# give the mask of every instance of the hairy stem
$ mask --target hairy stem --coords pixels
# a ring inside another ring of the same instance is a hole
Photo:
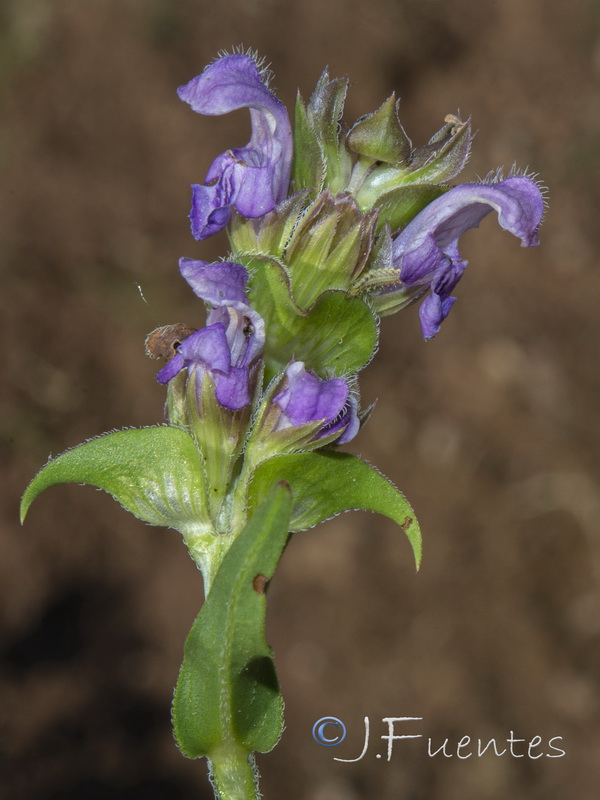
[[[215,794],[216,800],[258,800],[260,796],[258,785],[258,772],[253,755],[236,748],[236,749],[214,755],[212,759],[208,759],[209,775]]]

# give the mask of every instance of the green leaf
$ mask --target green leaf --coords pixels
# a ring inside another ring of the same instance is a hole
[[[265,499],[226,553],[204,605],[194,623],[185,645],[184,658],[173,701],[173,726],[178,745],[186,757],[195,758],[206,755],[213,759],[218,752],[222,761],[227,752],[252,751],[266,752],[274,747],[280,737],[283,725],[283,708],[270,647],[266,644],[264,633],[266,603],[265,584],[272,576],[288,537],[291,498],[288,486],[278,485],[265,494]]]
[[[363,368],[371,358],[377,345],[378,335],[377,321],[373,313],[363,301],[342,291],[328,291],[321,294],[309,310],[302,310],[292,300],[288,278],[283,267],[275,261],[265,258],[244,259],[251,271],[250,302],[266,321],[267,338],[265,355],[270,376],[276,374],[292,359],[304,361],[308,370],[313,370],[322,375],[339,376],[351,374]]]
[[[51,486],[63,483],[90,484],[107,492],[127,510],[150,524],[173,527],[180,531],[188,525],[196,525],[204,520],[206,512],[205,482],[200,453],[190,435],[177,427],[161,426],[107,433],[67,451],[50,462],[36,475],[27,488],[21,503],[21,520],[23,521],[31,504],[40,493]]]
[[[397,523],[407,535],[412,548],[417,568],[421,565],[422,546],[420,529],[412,508],[403,495],[384,477],[371,466],[354,455],[332,451],[324,451],[277,456],[260,464],[254,473],[249,492],[249,504],[251,509],[260,503],[269,487],[275,482],[284,480],[290,485],[293,500],[291,515],[290,531],[300,531],[314,526],[342,512],[350,510],[365,510],[383,514]]]

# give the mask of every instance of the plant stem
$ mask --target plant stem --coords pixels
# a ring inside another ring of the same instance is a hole
[[[215,794],[216,800],[258,800],[260,796],[258,785],[258,773],[253,755],[238,748],[234,751],[223,752],[214,755],[213,759],[208,759],[209,775]]]

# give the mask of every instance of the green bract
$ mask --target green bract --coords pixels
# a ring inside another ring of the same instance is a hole
[[[184,534],[194,531],[211,531],[211,522],[207,513],[206,482],[199,451],[190,435],[178,428],[167,426],[126,430],[105,434],[67,451],[48,463],[29,484],[21,502],[21,520],[23,521],[34,499],[46,488],[61,483],[89,484],[108,492],[127,510],[145,522],[173,528]]]
[[[262,463],[253,474],[249,497],[251,509],[256,507],[276,481],[285,479],[291,487],[292,501],[290,531],[301,531],[312,527],[342,512],[350,510],[362,510],[380,513],[397,523],[407,536],[412,548],[417,569],[421,563],[422,545],[420,529],[412,508],[404,496],[385,478],[370,465],[359,458],[347,453],[328,451],[284,455],[275,457]]]
[[[363,301],[340,291],[325,291],[306,311],[297,305],[292,296],[289,277],[285,267],[273,260],[256,257],[245,261],[252,272],[250,294],[253,306],[269,322],[268,337],[265,346],[265,361],[269,378],[281,370],[293,357],[306,363],[307,367],[319,374],[346,375],[357,372],[369,362],[377,346],[378,328],[376,317]]]

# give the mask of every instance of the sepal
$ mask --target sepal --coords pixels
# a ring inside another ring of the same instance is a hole
[[[447,115],[444,124],[436,134],[432,137],[427,145],[416,148],[412,152],[410,162],[411,182],[445,183],[451,180],[461,172],[469,157],[473,135],[471,130],[470,119],[464,122],[454,115]]]
[[[216,398],[214,385],[208,372],[201,374],[196,371],[189,375],[185,389],[186,395],[187,423],[202,456],[206,478],[208,502],[211,517],[220,533],[227,533],[227,522],[221,531],[220,517],[223,511],[223,504],[232,482],[234,465],[241,451],[251,416],[253,406],[248,405],[238,410],[233,411],[221,405]],[[251,383],[254,387],[253,405],[259,394],[260,365],[255,365],[251,371]]]
[[[470,121],[463,122],[453,115],[448,115],[442,128],[432,137],[427,145],[413,149],[406,163],[400,165],[382,164],[371,170],[365,178],[356,193],[356,199],[360,208],[364,211],[377,207],[383,202],[390,204],[395,201],[402,202],[402,195],[395,196],[391,193],[401,187],[429,185],[433,187],[449,182],[463,169],[469,157],[472,138]],[[401,224],[406,224],[413,218],[405,214]],[[430,200],[426,200],[414,213],[418,213]],[[391,215],[388,210],[388,217],[393,227]]]
[[[359,119],[348,133],[346,140],[347,146],[352,152],[372,160],[395,164],[403,164],[407,162],[411,152],[411,142],[399,121],[398,112],[398,104],[393,93],[382,105],[378,110]]]
[[[377,222],[377,232],[381,230],[386,223],[395,231],[401,230],[422,210],[431,202],[449,190],[449,186],[434,185],[423,183],[400,186],[387,192],[380,196],[377,202],[378,215]]]
[[[293,233],[309,202],[309,194],[307,190],[297,192],[269,213],[258,219],[245,219],[238,214],[234,214],[229,231],[230,242],[233,249],[233,256],[237,261],[241,255],[249,253],[262,253],[277,258],[282,258]]]
[[[307,308],[326,290],[337,289],[346,290],[354,278],[362,272],[373,243],[378,212],[363,214],[352,196],[346,193],[334,196],[326,189],[317,199],[300,220],[286,249],[285,260],[290,272],[294,299],[299,306]]]
[[[316,137],[325,167],[325,177],[324,186],[334,194],[344,189],[348,184],[352,166],[352,159],[339,135],[340,123],[349,82],[347,78],[330,79],[326,68],[319,79],[306,109],[306,118]]]
[[[309,190],[313,197],[322,190],[327,172],[327,167],[324,150],[320,144],[316,129],[311,123],[305,104],[299,92],[296,99],[294,131],[294,157],[292,171],[292,179],[295,190]]]
[[[368,295],[370,291],[378,290],[382,287],[392,286],[397,283],[397,271],[393,263],[393,244],[390,227],[387,223],[376,238],[374,246],[368,260],[366,269],[358,279],[353,282],[352,292],[359,295]],[[368,303],[373,307],[370,298]]]

